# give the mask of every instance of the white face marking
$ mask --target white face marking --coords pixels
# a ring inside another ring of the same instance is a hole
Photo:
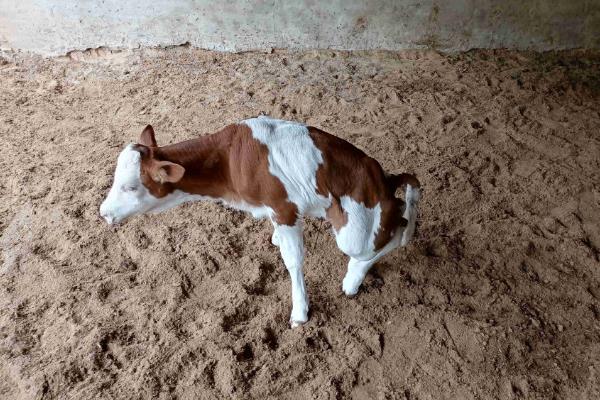
[[[119,155],[115,172],[113,184],[106,198],[100,208],[100,215],[110,224],[119,222],[128,217],[145,211],[151,207],[153,197],[142,183],[140,178],[141,156],[139,152],[133,149],[131,143]]]
[[[129,144],[121,153],[118,158],[113,184],[106,198],[100,207],[100,214],[109,224],[118,223],[131,216],[137,215],[148,212],[152,212],[157,213],[169,209],[186,201],[194,200],[202,198],[202,196],[196,196],[177,190],[164,197],[160,198],[153,196],[145,186],[141,183],[141,156],[139,152],[133,149],[133,145]]]
[[[321,152],[314,144],[306,126],[299,123],[262,117],[242,121],[250,127],[254,138],[267,146],[269,151],[268,158],[269,172],[281,181],[288,195],[288,199],[298,207],[298,214],[303,215],[325,216],[325,211],[331,204],[329,198],[319,195],[316,190],[316,173],[323,160]]]

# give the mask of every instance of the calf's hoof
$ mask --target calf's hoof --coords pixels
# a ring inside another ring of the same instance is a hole
[[[294,313],[293,311],[290,317],[290,324],[291,328],[295,328],[300,326],[304,324],[308,321],[308,311],[304,311],[302,312]]]
[[[305,324],[308,321],[300,321],[290,320],[290,325],[292,329],[299,327]]]
[[[346,276],[343,281],[342,288],[343,291],[347,297],[352,298],[356,296],[358,292],[360,286],[362,282],[362,280],[354,279],[356,278]]]

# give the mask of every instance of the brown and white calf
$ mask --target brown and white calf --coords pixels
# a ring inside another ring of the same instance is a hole
[[[308,303],[302,269],[304,254],[302,225],[304,215],[327,219],[331,223],[338,248],[351,258],[341,287],[349,297],[356,294],[369,268],[380,258],[398,246],[405,246],[413,235],[416,219],[416,208],[420,193],[418,180],[410,174],[389,175],[384,173],[380,164],[346,141],[318,129],[294,122],[259,117],[228,126],[214,134],[158,148],[152,127],[148,125],[142,133],[138,144],[130,144],[119,154],[113,185],[100,208],[100,214],[111,225],[133,215],[166,210],[187,201],[211,199],[251,213],[255,218],[268,217],[275,227],[271,242],[278,247],[292,281],[292,309],[290,321],[293,327],[306,322],[308,317]],[[397,187],[407,184],[405,202],[395,197]]]

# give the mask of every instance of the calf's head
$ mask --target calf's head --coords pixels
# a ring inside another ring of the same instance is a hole
[[[174,189],[173,185],[181,180],[185,172],[184,167],[175,163],[157,159],[157,145],[152,127],[148,125],[141,134],[138,144],[129,144],[119,155],[115,172],[113,184],[106,198],[100,206],[100,215],[110,224],[118,223],[131,216],[153,211],[160,211],[172,200],[169,195]]]

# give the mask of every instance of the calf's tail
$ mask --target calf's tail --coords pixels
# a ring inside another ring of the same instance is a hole
[[[406,185],[405,200],[405,206],[403,216],[407,221],[407,225],[403,233],[401,240],[401,246],[406,246],[412,238],[416,227],[417,211],[417,206],[420,199],[420,183],[414,175],[403,173],[396,175],[389,175],[387,179],[392,189],[396,189],[401,186]]]

